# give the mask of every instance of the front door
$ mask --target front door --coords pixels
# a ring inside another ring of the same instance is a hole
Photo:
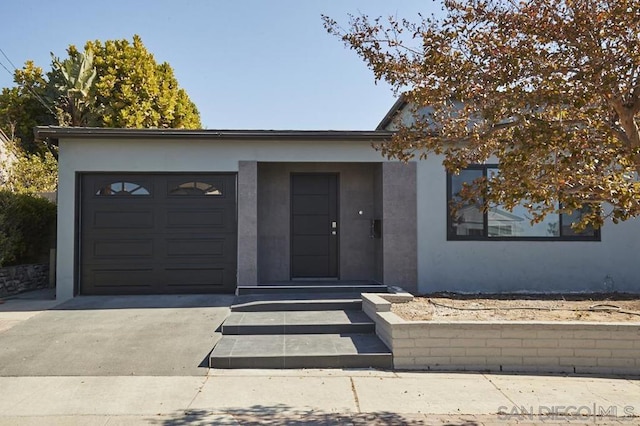
[[[291,278],[338,278],[338,175],[326,173],[293,173],[291,178]]]

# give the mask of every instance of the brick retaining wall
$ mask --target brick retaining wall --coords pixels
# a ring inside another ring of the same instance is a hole
[[[49,266],[46,264],[30,264],[28,265],[22,265],[0,268],[0,297],[5,297],[27,291],[49,287]]]
[[[382,295],[364,294],[363,299],[363,310],[376,322],[376,333],[393,352],[394,367],[400,369],[530,372],[616,374],[629,374],[640,375],[640,323],[548,322],[520,321],[462,322],[406,321],[391,312],[391,303]]]

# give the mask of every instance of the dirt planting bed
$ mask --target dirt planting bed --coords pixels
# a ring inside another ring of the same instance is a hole
[[[618,294],[578,295],[503,295],[499,296],[440,294],[415,297],[412,302],[392,304],[392,311],[405,320],[462,321],[573,321],[608,322],[640,322],[640,295]]]

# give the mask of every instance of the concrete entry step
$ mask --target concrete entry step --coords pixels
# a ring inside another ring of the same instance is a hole
[[[375,333],[375,323],[365,314],[361,311],[351,310],[331,310],[327,311],[282,311],[260,312],[232,312],[221,327],[223,335],[276,334],[329,334],[352,333]]]
[[[278,311],[315,311],[338,310],[360,310],[362,305],[360,294],[336,293],[325,293],[321,294],[311,293],[286,293],[284,294],[253,294],[237,296],[231,307],[231,312],[246,312],[255,311],[259,312]]]
[[[384,293],[388,291],[387,287],[381,284],[362,282],[319,282],[315,281],[301,282],[296,281],[266,285],[248,286],[237,286],[236,295],[265,294],[309,293],[331,294],[336,293],[356,294],[367,293]]]
[[[380,368],[387,369],[393,366],[392,355],[388,348],[373,334],[299,334],[289,335],[280,334],[276,335],[224,335],[210,355],[210,367],[215,368],[370,368]]]

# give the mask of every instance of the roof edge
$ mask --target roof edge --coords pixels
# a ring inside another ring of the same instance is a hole
[[[279,140],[307,139],[312,140],[370,140],[382,141],[390,138],[394,132],[379,130],[368,131],[352,130],[345,131],[339,130],[219,130],[199,129],[195,130],[185,129],[156,129],[102,128],[45,126],[39,126],[34,129],[35,137],[56,139],[65,138],[110,138],[119,137],[137,139],[159,138],[164,139],[231,139],[250,140],[254,139]]]
[[[404,95],[400,95],[400,96],[392,106],[377,126],[375,131],[386,131],[385,128],[390,124],[397,114],[407,103],[407,101]]]

